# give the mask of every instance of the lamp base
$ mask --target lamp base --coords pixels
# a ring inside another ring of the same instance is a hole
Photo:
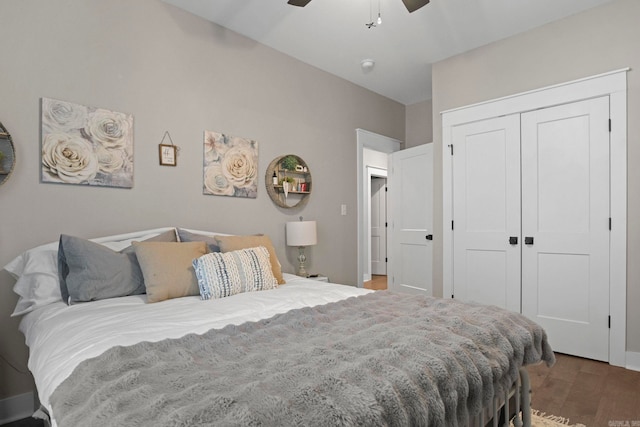
[[[299,250],[298,261],[299,263],[297,275],[303,277],[308,277],[308,274],[305,268],[305,265],[306,257],[304,253],[304,247],[300,245]]]

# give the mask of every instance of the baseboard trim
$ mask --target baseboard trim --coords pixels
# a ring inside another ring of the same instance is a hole
[[[0,425],[9,423],[18,420],[29,417],[34,413],[34,393],[32,392],[31,392],[9,397],[4,399],[0,399]]]
[[[640,371],[640,353],[638,352],[633,352],[627,351],[626,354],[626,368],[632,370],[636,371]]]

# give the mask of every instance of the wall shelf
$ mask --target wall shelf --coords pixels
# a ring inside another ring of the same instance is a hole
[[[305,206],[312,191],[312,180],[311,173],[308,166],[305,161],[298,156],[291,154],[276,157],[269,165],[265,174],[265,185],[268,193],[273,202],[278,206],[284,208],[299,208]],[[288,181],[291,188],[285,192],[283,183],[284,179]],[[292,164],[296,165],[304,170],[296,170]],[[278,183],[274,185],[274,177]],[[284,167],[289,165],[289,170]]]
[[[11,136],[0,121],[0,153],[3,153],[0,156],[0,185],[6,182],[13,170],[16,162],[15,155],[15,150]]]

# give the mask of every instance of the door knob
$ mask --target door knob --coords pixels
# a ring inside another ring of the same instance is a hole
[[[513,245],[517,245],[518,243],[518,237],[514,236],[510,236],[512,237],[509,237],[509,244]]]
[[[534,243],[534,237],[525,237],[525,244],[528,245],[533,245]]]
[[[427,236],[426,234],[426,240],[431,240],[429,241],[433,240],[433,236],[432,234],[428,234]]]

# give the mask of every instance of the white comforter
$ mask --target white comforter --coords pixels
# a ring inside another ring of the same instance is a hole
[[[178,338],[190,333],[203,333],[213,328],[221,328],[230,324],[236,324],[268,318],[292,309],[338,301],[353,296],[361,295],[372,291],[348,286],[324,283],[285,274],[287,283],[274,290],[245,293],[222,299],[203,301],[197,296],[176,299],[150,304],[146,304],[146,295],[130,296],[68,306],[61,302],[49,305],[31,312],[24,317],[20,326],[30,350],[29,367],[34,376],[41,404],[48,410],[55,426],[55,414],[51,413],[49,398],[59,384],[70,375],[75,367],[84,360],[99,355],[111,347],[119,345],[125,346],[144,341],[158,341],[168,338]]]

